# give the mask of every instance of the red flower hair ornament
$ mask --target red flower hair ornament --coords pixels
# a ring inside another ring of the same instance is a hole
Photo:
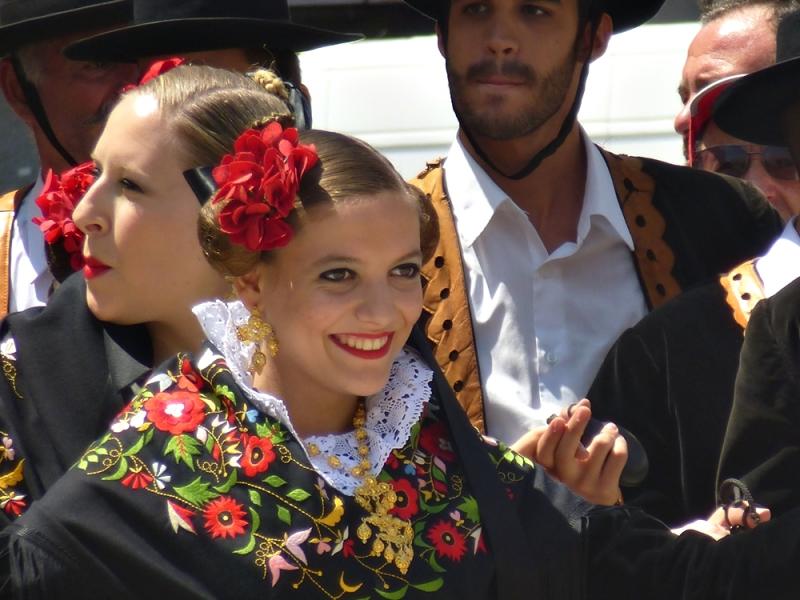
[[[213,169],[212,176],[218,187],[211,203],[224,203],[218,214],[219,229],[230,237],[231,242],[244,246],[251,251],[266,251],[285,246],[292,239],[293,229],[285,220],[293,210],[301,179],[318,161],[317,149],[312,145],[300,144],[297,128],[283,128],[280,123],[273,121],[261,129],[249,129],[239,136],[234,145],[234,152],[223,157],[221,163]]]

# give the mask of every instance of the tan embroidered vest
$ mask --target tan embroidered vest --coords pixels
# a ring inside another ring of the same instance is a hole
[[[26,187],[3,194],[0,198],[0,319],[8,313],[11,287],[10,274],[10,250],[15,212],[19,203],[30,188]]]
[[[765,297],[763,283],[755,268],[755,260],[750,260],[736,267],[719,278],[720,283],[726,292],[726,301],[731,310],[735,320],[741,327],[744,333],[752,311],[757,303]]]

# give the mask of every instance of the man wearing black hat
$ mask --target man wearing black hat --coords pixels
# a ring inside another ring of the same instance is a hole
[[[296,23],[291,20],[287,0],[227,0],[198,0],[191,2],[172,0],[132,0],[133,20],[129,25],[77,41],[65,50],[66,56],[78,60],[110,62],[127,62],[176,55],[195,63],[247,72],[255,65],[268,64],[289,84],[290,101],[299,126],[311,127],[311,113],[307,90],[301,84],[296,53],[321,47],[361,39],[360,35],[334,32]]]
[[[662,0],[627,2],[575,0],[543,4],[504,0],[482,2],[406,0],[436,20],[441,51],[445,55],[453,103],[461,128],[446,162],[430,165],[416,183],[435,198],[442,230],[438,252],[423,271],[428,281],[425,296],[426,332],[436,347],[437,359],[474,424],[509,442],[568,404],[583,397],[611,343],[626,328],[679,292],[760,252],[780,230],[780,221],[753,191],[739,182],[650,160],[616,156],[598,149],[575,122],[589,62],[603,53],[610,34],[642,24],[657,12]]]
[[[734,392],[734,399],[723,446],[719,469],[719,478],[737,477],[746,483],[758,502],[769,505],[775,514],[779,515],[800,504],[800,486],[797,475],[800,465],[800,325],[800,280],[796,280],[775,295],[760,302],[753,310],[746,331]],[[800,91],[797,86],[800,69],[800,13],[795,13],[781,22],[779,34],[785,29],[784,44],[779,43],[777,64],[748,75],[729,88],[718,100],[715,110],[717,124],[729,134],[759,144],[784,144],[789,146],[796,164],[800,166]],[[786,269],[797,269],[797,264],[787,264]]]
[[[129,0],[114,0],[102,2],[95,0],[1,0],[0,5],[0,56],[5,56],[0,63],[0,86],[9,105],[31,131],[37,148],[42,174],[49,169],[59,172],[87,160],[99,134],[109,107],[122,86],[134,80],[137,68],[130,64],[110,65],[68,60],[60,53],[66,45],[78,38],[124,22],[130,17]],[[53,279],[48,267],[42,234],[31,220],[40,213],[35,201],[42,186],[42,178],[32,185],[5,195],[0,201],[0,314],[46,303]]]

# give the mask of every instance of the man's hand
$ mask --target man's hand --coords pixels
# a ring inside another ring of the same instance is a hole
[[[621,500],[619,478],[627,460],[627,444],[615,425],[608,423],[585,448],[580,440],[591,417],[590,402],[584,399],[568,408],[552,419],[548,425],[530,431],[510,447],[542,466],[549,474],[592,503],[603,505],[613,505]]]

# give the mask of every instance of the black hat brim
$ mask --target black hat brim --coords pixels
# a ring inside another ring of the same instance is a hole
[[[23,45],[34,43],[54,38],[64,34],[90,30],[97,27],[114,26],[130,21],[132,17],[132,8],[129,0],[112,0],[92,5],[53,13],[39,17],[18,21],[8,25],[0,26],[0,56],[8,54]]]
[[[605,0],[603,11],[611,16],[613,23],[613,32],[617,33],[637,27],[655,16],[666,0]],[[438,20],[447,6],[449,0],[403,0],[411,7],[432,19]]]
[[[716,101],[713,110],[714,121],[722,130],[737,138],[761,145],[787,145],[786,132],[783,121],[786,110],[795,103],[800,102],[800,87],[797,82],[800,75],[800,58],[793,58],[751,73],[730,86]]]
[[[285,21],[224,17],[167,20],[128,26],[80,40],[68,46],[63,53],[72,60],[129,61],[144,57],[232,48],[251,48],[262,47],[300,52],[331,45],[354,41],[363,38],[360,34],[339,33]]]

